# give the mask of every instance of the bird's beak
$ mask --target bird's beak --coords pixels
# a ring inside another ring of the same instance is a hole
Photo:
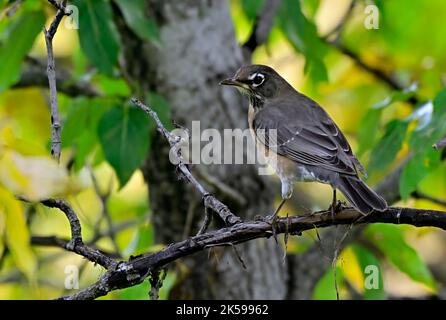
[[[220,85],[237,86],[241,87],[242,85],[243,87],[243,83],[242,83],[238,81],[236,80],[238,79],[232,78],[227,78],[229,79],[222,80],[220,83]]]

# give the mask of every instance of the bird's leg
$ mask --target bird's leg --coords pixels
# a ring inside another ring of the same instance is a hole
[[[272,215],[269,215],[265,217],[260,216],[256,216],[256,220],[265,222],[271,225],[273,234],[273,236],[277,243],[277,228],[276,224],[278,215],[281,209],[285,203],[287,199],[288,198],[283,198],[282,200]]]
[[[342,206],[341,202],[338,200],[337,199],[337,193],[335,188],[333,188],[333,195],[332,202],[329,208],[329,209],[331,212],[332,219],[334,219],[335,214],[340,211],[340,210]]]
[[[335,211],[337,199],[336,194],[336,188],[333,188],[333,194],[332,203],[330,207],[331,211],[332,220],[334,220],[335,213],[336,213]]]
[[[281,203],[279,205],[276,209],[272,216],[271,220],[271,224],[272,223],[276,222],[278,215],[278,214],[285,203],[287,199],[282,199]]]
[[[270,222],[273,234],[273,236],[277,244],[278,244],[277,235],[277,226],[276,224],[278,215],[281,209],[285,203],[287,199],[288,198],[283,198],[279,205],[276,209],[271,218]]]

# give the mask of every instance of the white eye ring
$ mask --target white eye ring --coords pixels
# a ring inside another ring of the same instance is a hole
[[[249,76],[249,80],[253,81],[252,82],[252,86],[254,87],[257,87],[261,85],[265,80],[265,76],[261,73],[255,73]],[[261,82],[256,82],[254,81],[258,78],[262,79],[259,81]]]

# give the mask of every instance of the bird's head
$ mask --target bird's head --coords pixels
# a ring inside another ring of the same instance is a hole
[[[283,88],[288,88],[289,84],[272,68],[264,65],[250,65],[248,66],[244,66],[239,69],[233,77],[224,80],[220,82],[221,85],[236,86],[241,92],[250,96],[254,96],[261,100],[274,98]]]

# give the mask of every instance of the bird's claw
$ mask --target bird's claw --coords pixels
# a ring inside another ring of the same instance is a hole
[[[278,216],[274,214],[270,214],[272,215],[262,216],[259,215],[255,217],[255,221],[260,221],[269,224],[271,227],[273,236],[276,242],[277,243],[278,243],[277,236],[277,220]]]
[[[327,211],[331,211],[333,215],[342,211],[343,204],[342,203],[340,200],[337,200],[335,204],[331,203]]]

